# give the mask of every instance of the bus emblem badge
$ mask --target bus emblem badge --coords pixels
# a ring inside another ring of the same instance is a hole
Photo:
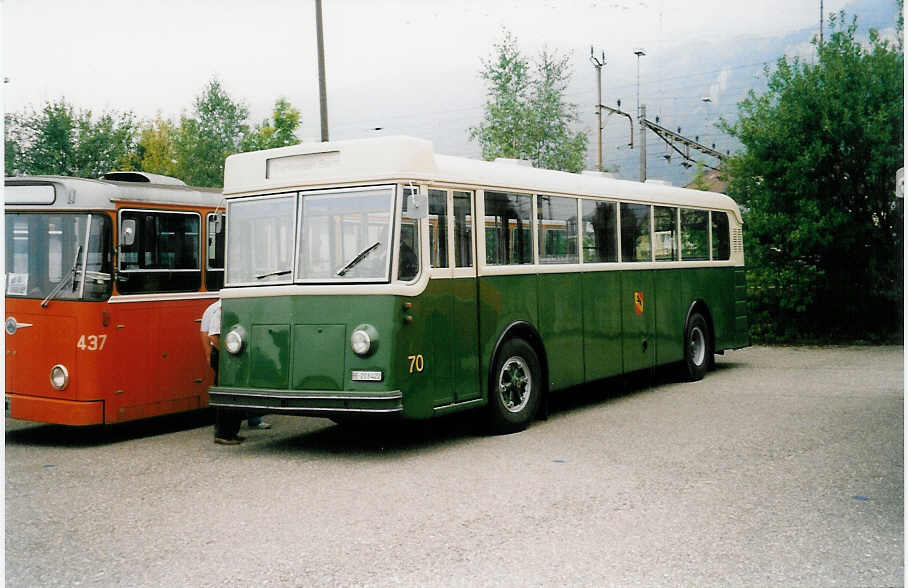
[[[18,329],[23,328],[31,327],[33,325],[29,323],[18,323],[15,318],[11,316],[6,320],[5,324],[5,328],[6,332],[10,335],[14,335]]]
[[[641,315],[644,311],[644,297],[643,292],[639,291],[634,291],[634,306],[636,314]]]

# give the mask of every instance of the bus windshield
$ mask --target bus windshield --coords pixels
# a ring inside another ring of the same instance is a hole
[[[79,213],[26,213],[6,212],[5,217],[6,245],[7,296],[14,297],[47,299],[48,304],[54,300],[105,300],[110,296],[112,263],[111,238],[111,221],[106,215]]]
[[[261,284],[271,282],[384,282],[389,280],[394,193],[394,186],[370,187],[294,194],[230,202],[228,213],[228,225],[227,280],[229,284]],[[296,245],[296,266],[293,268],[294,239],[300,240]]]

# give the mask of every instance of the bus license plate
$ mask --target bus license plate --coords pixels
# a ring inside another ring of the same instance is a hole
[[[380,371],[372,371],[352,370],[352,381],[363,381],[378,382],[382,381],[383,373]]]

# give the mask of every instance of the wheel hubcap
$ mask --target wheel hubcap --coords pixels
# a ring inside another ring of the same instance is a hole
[[[694,364],[698,366],[702,365],[706,354],[706,341],[703,332],[700,327],[693,327],[690,332],[688,343],[688,353],[691,360]]]
[[[503,406],[510,412],[519,412],[526,407],[531,395],[533,382],[530,370],[524,359],[518,356],[514,356],[505,361],[500,371],[498,381],[498,392]]]

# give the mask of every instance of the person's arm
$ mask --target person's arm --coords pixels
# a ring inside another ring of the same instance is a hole
[[[207,332],[200,331],[201,342],[205,359],[206,365],[210,365],[210,354],[211,346],[210,337]]]

